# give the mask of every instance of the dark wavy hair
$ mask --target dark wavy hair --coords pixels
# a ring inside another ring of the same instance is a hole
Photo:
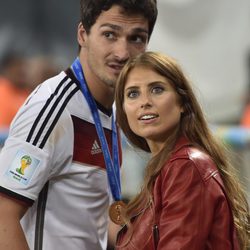
[[[121,7],[127,15],[139,14],[143,15],[148,21],[149,29],[149,39],[151,35],[157,18],[158,13],[156,0],[80,0],[81,12],[81,22],[87,33],[89,33],[91,28],[95,23],[102,11],[106,11],[110,9],[113,5],[117,5]]]

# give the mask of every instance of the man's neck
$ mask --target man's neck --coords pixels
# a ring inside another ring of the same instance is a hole
[[[97,76],[93,74],[91,70],[88,70],[87,65],[84,67],[83,65],[83,71],[87,86],[88,86],[90,92],[95,100],[100,104],[107,109],[111,109],[114,101],[114,88],[110,86],[109,86],[102,81]]]

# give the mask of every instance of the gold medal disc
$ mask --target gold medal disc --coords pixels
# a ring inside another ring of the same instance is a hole
[[[109,211],[109,215],[110,219],[116,224],[119,225],[123,225],[125,224],[123,218],[124,213],[125,215],[126,205],[123,201],[116,201],[110,206]]]

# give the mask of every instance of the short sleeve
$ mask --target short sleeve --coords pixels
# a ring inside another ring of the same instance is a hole
[[[39,86],[31,95],[27,100],[25,104],[21,107],[11,125],[9,136],[0,154],[0,191],[15,198],[32,203],[38,196],[40,192],[48,180],[62,171],[62,165],[72,156],[72,139],[72,135],[73,127],[71,118],[66,109],[61,107],[67,97],[67,93],[63,97],[53,89],[49,88],[45,83],[45,86]]]
[[[6,142],[5,146],[2,150],[0,156],[0,162],[1,166],[0,179],[1,192],[14,197],[21,200],[30,202],[34,201],[37,197],[39,193],[48,179],[50,170],[48,166],[50,161],[50,154],[44,150],[38,148],[27,142],[23,141],[19,138],[9,138]]]

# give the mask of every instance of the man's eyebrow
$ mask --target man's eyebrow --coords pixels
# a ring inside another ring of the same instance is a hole
[[[101,28],[104,27],[108,27],[115,30],[121,30],[122,28],[120,26],[108,23],[105,23],[100,26]]]
[[[104,27],[108,27],[114,30],[118,30],[116,31],[122,30],[122,27],[118,25],[116,25],[109,23],[105,23],[100,26],[101,28]],[[135,33],[144,33],[148,34],[148,30],[143,28],[137,27],[139,28],[136,28],[132,29],[132,32]]]

